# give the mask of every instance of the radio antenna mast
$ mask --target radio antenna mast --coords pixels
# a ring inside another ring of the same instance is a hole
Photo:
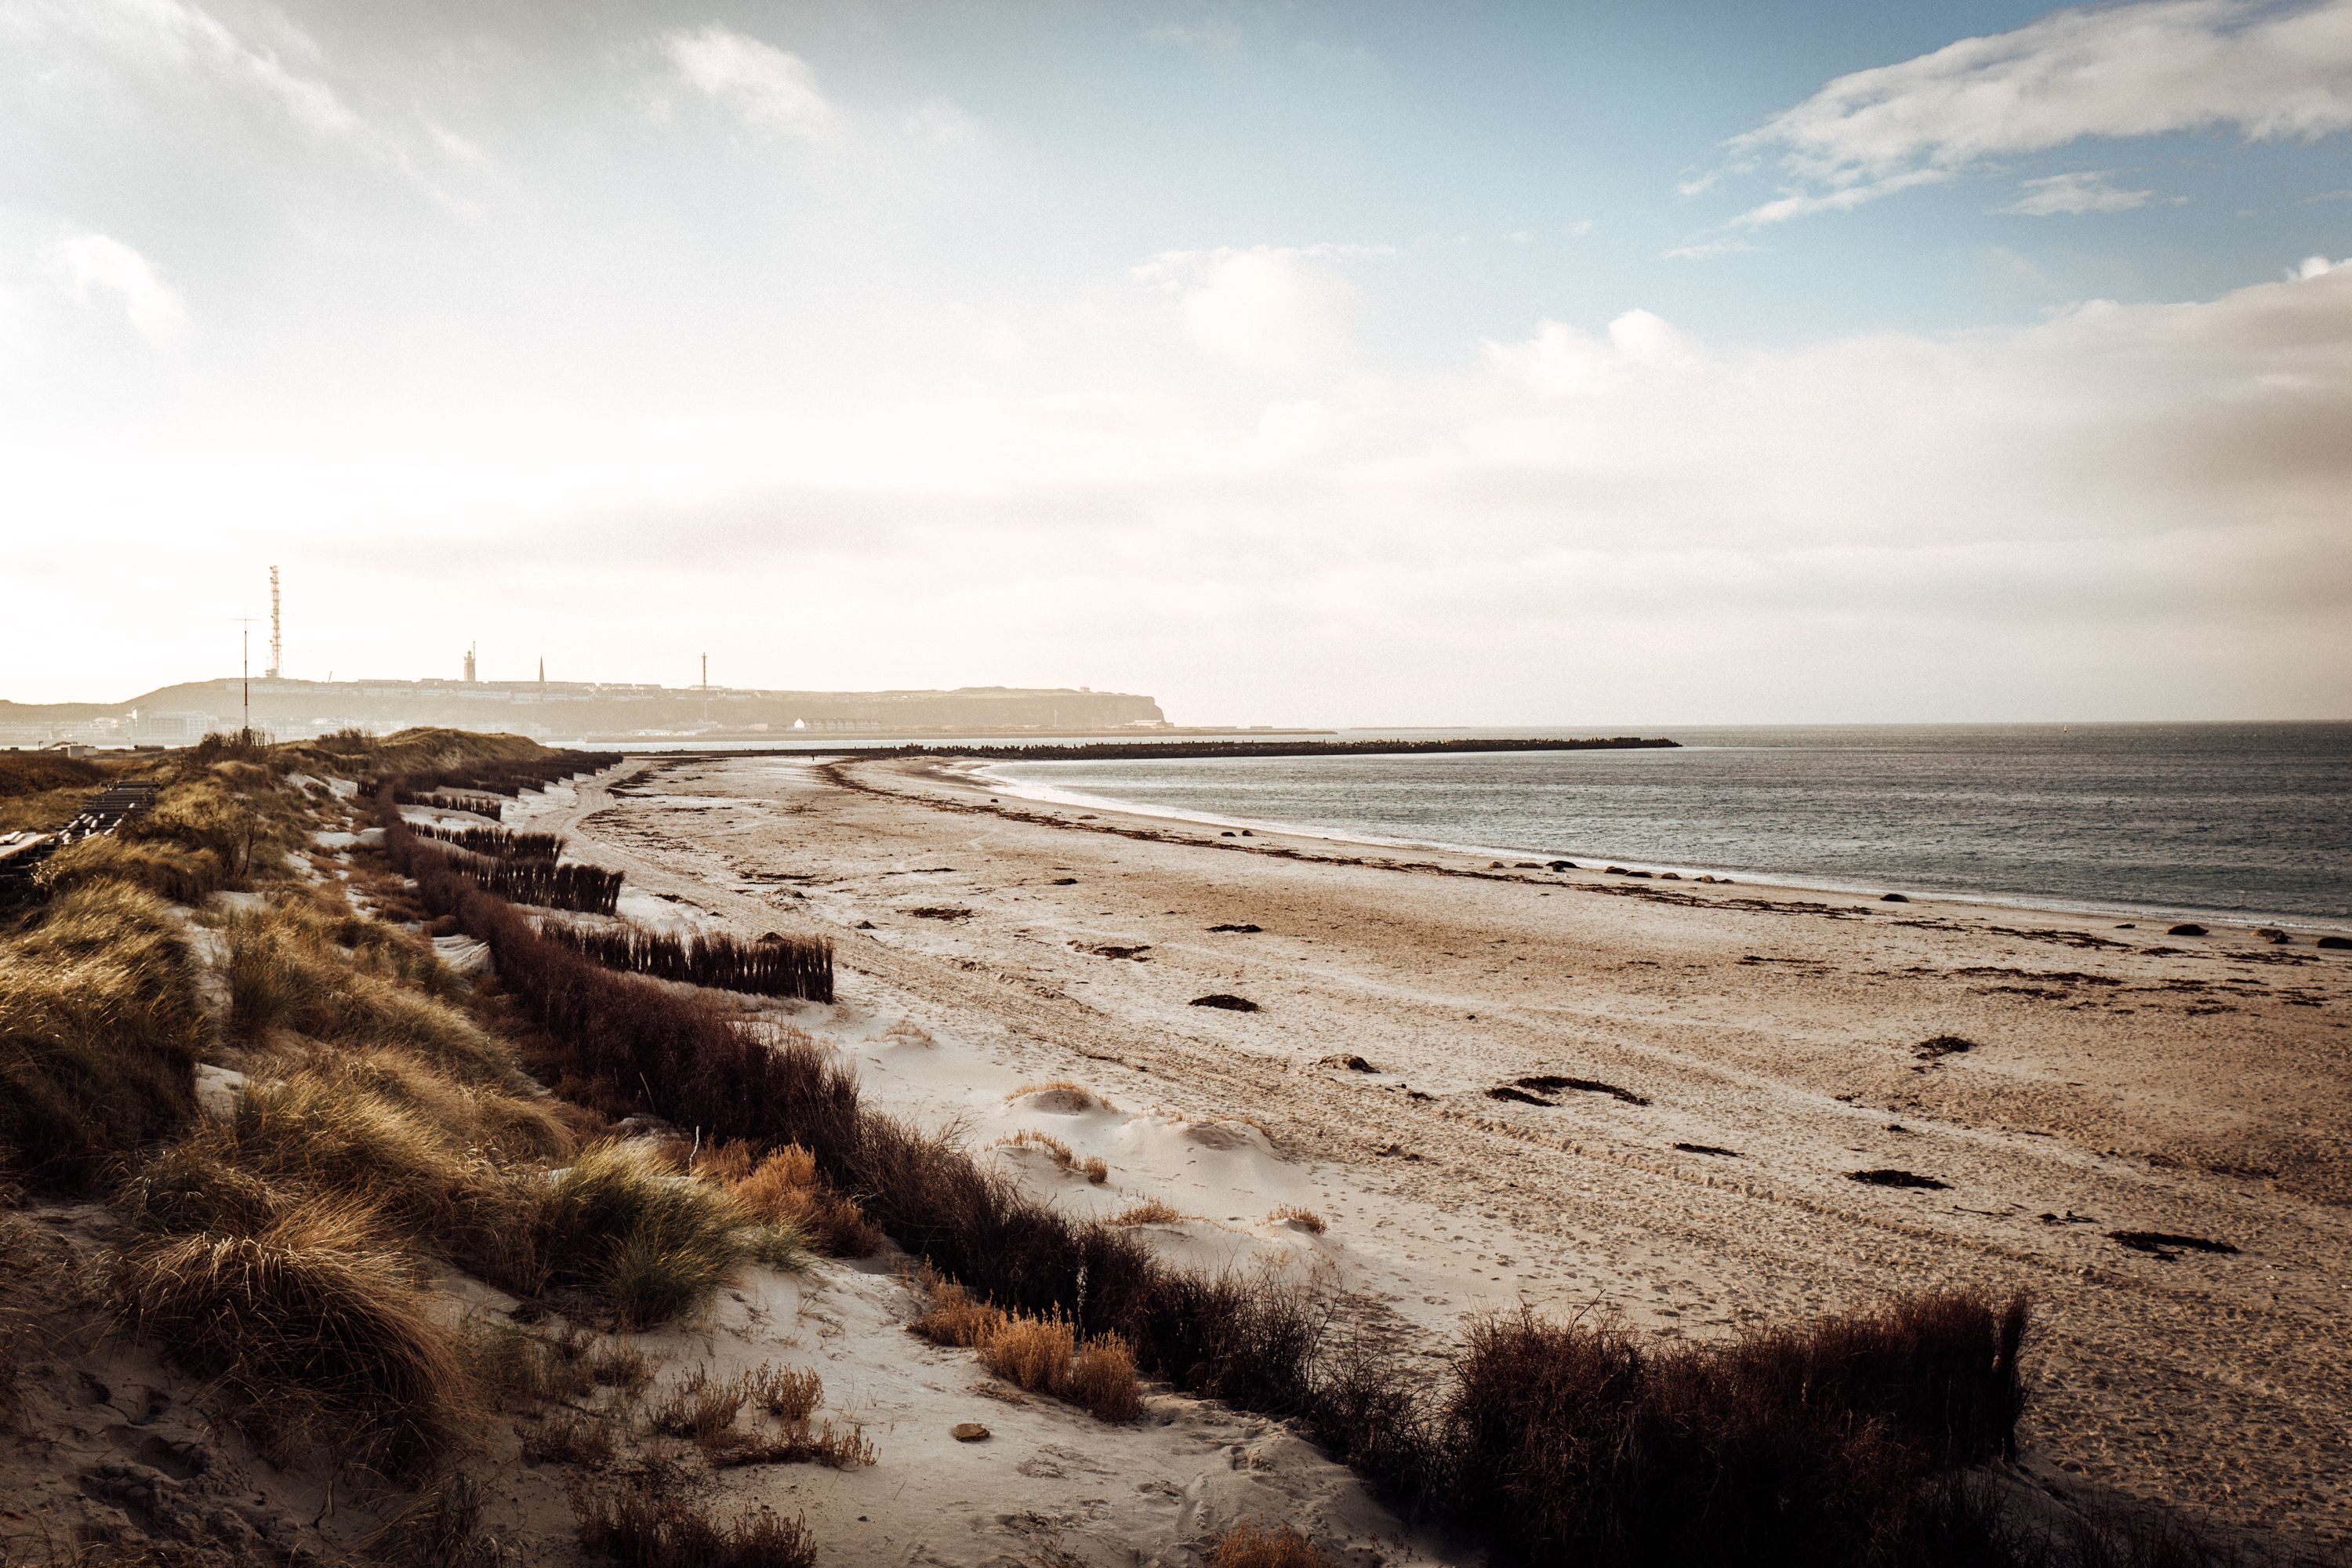
[[[257,617],[242,616],[229,618],[241,626],[241,679],[243,689],[243,717],[239,739],[241,743],[250,744],[252,738],[250,720],[250,626]]]
[[[280,679],[282,668],[282,632],[280,614],[279,568],[274,564],[269,567],[271,633],[267,677],[271,679]]]

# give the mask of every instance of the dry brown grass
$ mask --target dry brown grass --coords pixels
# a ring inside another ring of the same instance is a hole
[[[1314,1547],[1309,1540],[1287,1525],[1270,1530],[1255,1518],[1234,1525],[1213,1545],[1208,1557],[1209,1568],[1332,1568],[1331,1561]]]
[[[121,764],[94,758],[76,759],[53,752],[0,750],[0,834],[22,830],[47,831],[58,828],[73,816],[91,795],[124,771]]]
[[[1287,1224],[1318,1235],[1324,1234],[1327,1229],[1326,1222],[1315,1212],[1301,1205],[1291,1204],[1282,1204],[1268,1213],[1267,1222],[1271,1224]]]
[[[651,1429],[661,1435],[688,1440],[713,1464],[728,1467],[817,1462],[837,1469],[874,1464],[877,1453],[857,1425],[838,1430],[830,1420],[813,1427],[810,1419],[823,1399],[823,1381],[813,1370],[782,1369],[764,1363],[728,1382],[718,1382],[699,1367],[679,1381],[650,1414]],[[779,1424],[773,1430],[739,1426],[738,1417],[748,1409],[767,1414]]]
[[[990,1371],[1025,1390],[1066,1399],[1108,1421],[1129,1420],[1140,1410],[1140,1394],[1132,1352],[1124,1339],[1112,1332],[1080,1341],[1072,1323],[1058,1314],[1041,1316],[1009,1312],[978,1301],[952,1282],[932,1281],[927,1309],[910,1326],[911,1331],[932,1342],[974,1349]]]
[[[1034,1109],[1068,1113],[1116,1109],[1107,1100],[1087,1086],[1066,1078],[1024,1085],[1004,1097],[1007,1102],[1036,1096]]]
[[[40,866],[36,875],[39,886],[52,896],[95,883],[113,881],[139,887],[177,904],[197,905],[227,883],[227,872],[213,851],[168,842],[139,840],[109,834],[88,837],[59,849]]]
[[[728,1526],[718,1525],[660,1476],[574,1489],[572,1501],[580,1521],[579,1539],[587,1551],[605,1554],[620,1568],[814,1568],[817,1555],[800,1515],[789,1520],[768,1510],[748,1511]]]
[[[1113,1226],[1127,1227],[1146,1225],[1180,1223],[1197,1217],[1187,1214],[1161,1199],[1155,1197],[1139,1202],[1108,1216],[1106,1223]]]
[[[169,910],[151,894],[118,882],[94,882],[57,896],[31,928],[0,942],[0,1167],[43,1189],[87,1192],[126,1153],[179,1126],[194,1110],[194,1058],[205,1035],[191,959]]]
[[[865,1258],[881,1249],[886,1240],[856,1203],[823,1180],[808,1150],[791,1144],[753,1163],[751,1144],[740,1141],[718,1146],[697,1160],[695,1173],[718,1181],[750,1210],[770,1223],[795,1229],[819,1250],[832,1257]]]
[[[240,1038],[257,1042],[275,1031],[289,1030],[314,1039],[358,1047],[398,1049],[429,1061],[441,1070],[466,1082],[524,1089],[509,1048],[446,1001],[455,982],[424,945],[347,909],[320,908],[320,894],[314,892],[231,919],[226,929],[229,946],[230,1027]]]
[[[697,1368],[672,1386],[648,1413],[651,1428],[660,1435],[708,1443],[731,1429],[751,1394],[740,1381],[720,1383],[712,1379],[706,1369]]]
[[[1089,1182],[1098,1184],[1107,1181],[1108,1172],[1106,1163],[1098,1157],[1076,1158],[1067,1144],[1049,1134],[1032,1129],[1024,1129],[997,1140],[997,1146],[1034,1147],[1043,1150],[1062,1168],[1085,1176]]]
[[[135,1332],[199,1375],[216,1378],[238,1403],[243,1422],[271,1452],[288,1456],[311,1439],[353,1445],[363,1460],[394,1474],[420,1474],[463,1442],[479,1400],[455,1332],[434,1310],[427,1293],[367,1209],[344,1202],[314,1200],[248,1234],[214,1232],[152,1237],[135,1244],[117,1258],[109,1282],[118,1309]]]
[[[611,1464],[616,1456],[616,1446],[609,1425],[594,1415],[565,1410],[520,1430],[521,1453],[526,1459],[595,1468]]]
[[[778,1419],[793,1422],[805,1420],[822,1403],[824,1390],[821,1377],[812,1369],[778,1368],[768,1363],[744,1374],[741,1382],[751,1402]]]

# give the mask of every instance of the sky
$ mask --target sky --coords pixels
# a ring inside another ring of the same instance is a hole
[[[2050,11],[2032,5],[1166,3],[631,0],[0,0],[0,698],[105,701],[238,668],[240,616],[267,616],[269,565],[285,580],[285,673],[308,678],[453,676],[475,642],[485,678],[695,681],[800,689],[1061,684],[1152,693],[1183,723],[1509,725],[2352,718],[2352,0],[2158,0]]]

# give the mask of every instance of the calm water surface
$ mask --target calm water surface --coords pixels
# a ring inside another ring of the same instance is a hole
[[[1013,787],[1224,820],[1300,826],[1337,835],[1751,876],[1825,887],[1969,894],[2066,907],[2265,916],[2330,926],[2352,923],[2352,724],[1674,728],[1677,751],[1002,763],[989,771]]]

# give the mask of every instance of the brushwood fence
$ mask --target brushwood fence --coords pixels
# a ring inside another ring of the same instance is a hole
[[[509,901],[591,914],[614,915],[624,878],[621,871],[580,863],[496,858],[431,842],[419,842],[410,837],[415,857],[436,858],[447,871]]]
[[[403,788],[394,792],[398,804],[416,805],[436,810],[469,813],[487,817],[495,822],[502,820],[503,802],[495,796],[462,794],[439,790],[422,790]]]
[[[553,861],[559,859],[566,841],[560,836],[551,833],[520,831],[470,825],[460,826],[437,824],[411,824],[413,832],[491,858]]]
[[[1489,1548],[1499,1568],[1580,1560],[1611,1568],[1701,1562],[1836,1568],[2011,1568],[2033,1560],[2000,1545],[1990,1492],[1966,1486],[1964,1468],[2009,1453],[2024,1394],[2018,1356],[2027,1316],[2022,1300],[1956,1290],[1901,1298],[1885,1309],[1706,1346],[1650,1347],[1604,1327],[1505,1320],[1474,1335],[1442,1387],[1428,1390],[1393,1357],[1337,1331],[1331,1302],[1275,1279],[1207,1275],[1171,1267],[1130,1232],[1041,1205],[955,1142],[866,1108],[841,1059],[804,1036],[759,1040],[720,1003],[601,967],[457,868],[454,853],[418,838],[386,795],[379,797],[388,857],[416,883],[420,902],[490,946],[502,986],[543,1033],[559,1090],[613,1115],[643,1109],[715,1142],[741,1138],[764,1150],[796,1142],[908,1253],[1000,1307],[1068,1318],[1080,1333],[1124,1335],[1142,1370],[1188,1392],[1291,1421],[1402,1510],[1444,1521]]]
[[[737,992],[829,1003],[834,1000],[834,951],[830,942],[788,938],[772,933],[756,942],[744,942],[726,934],[699,934],[683,938],[633,925],[592,930],[551,921],[541,927],[541,934],[606,969]]]

